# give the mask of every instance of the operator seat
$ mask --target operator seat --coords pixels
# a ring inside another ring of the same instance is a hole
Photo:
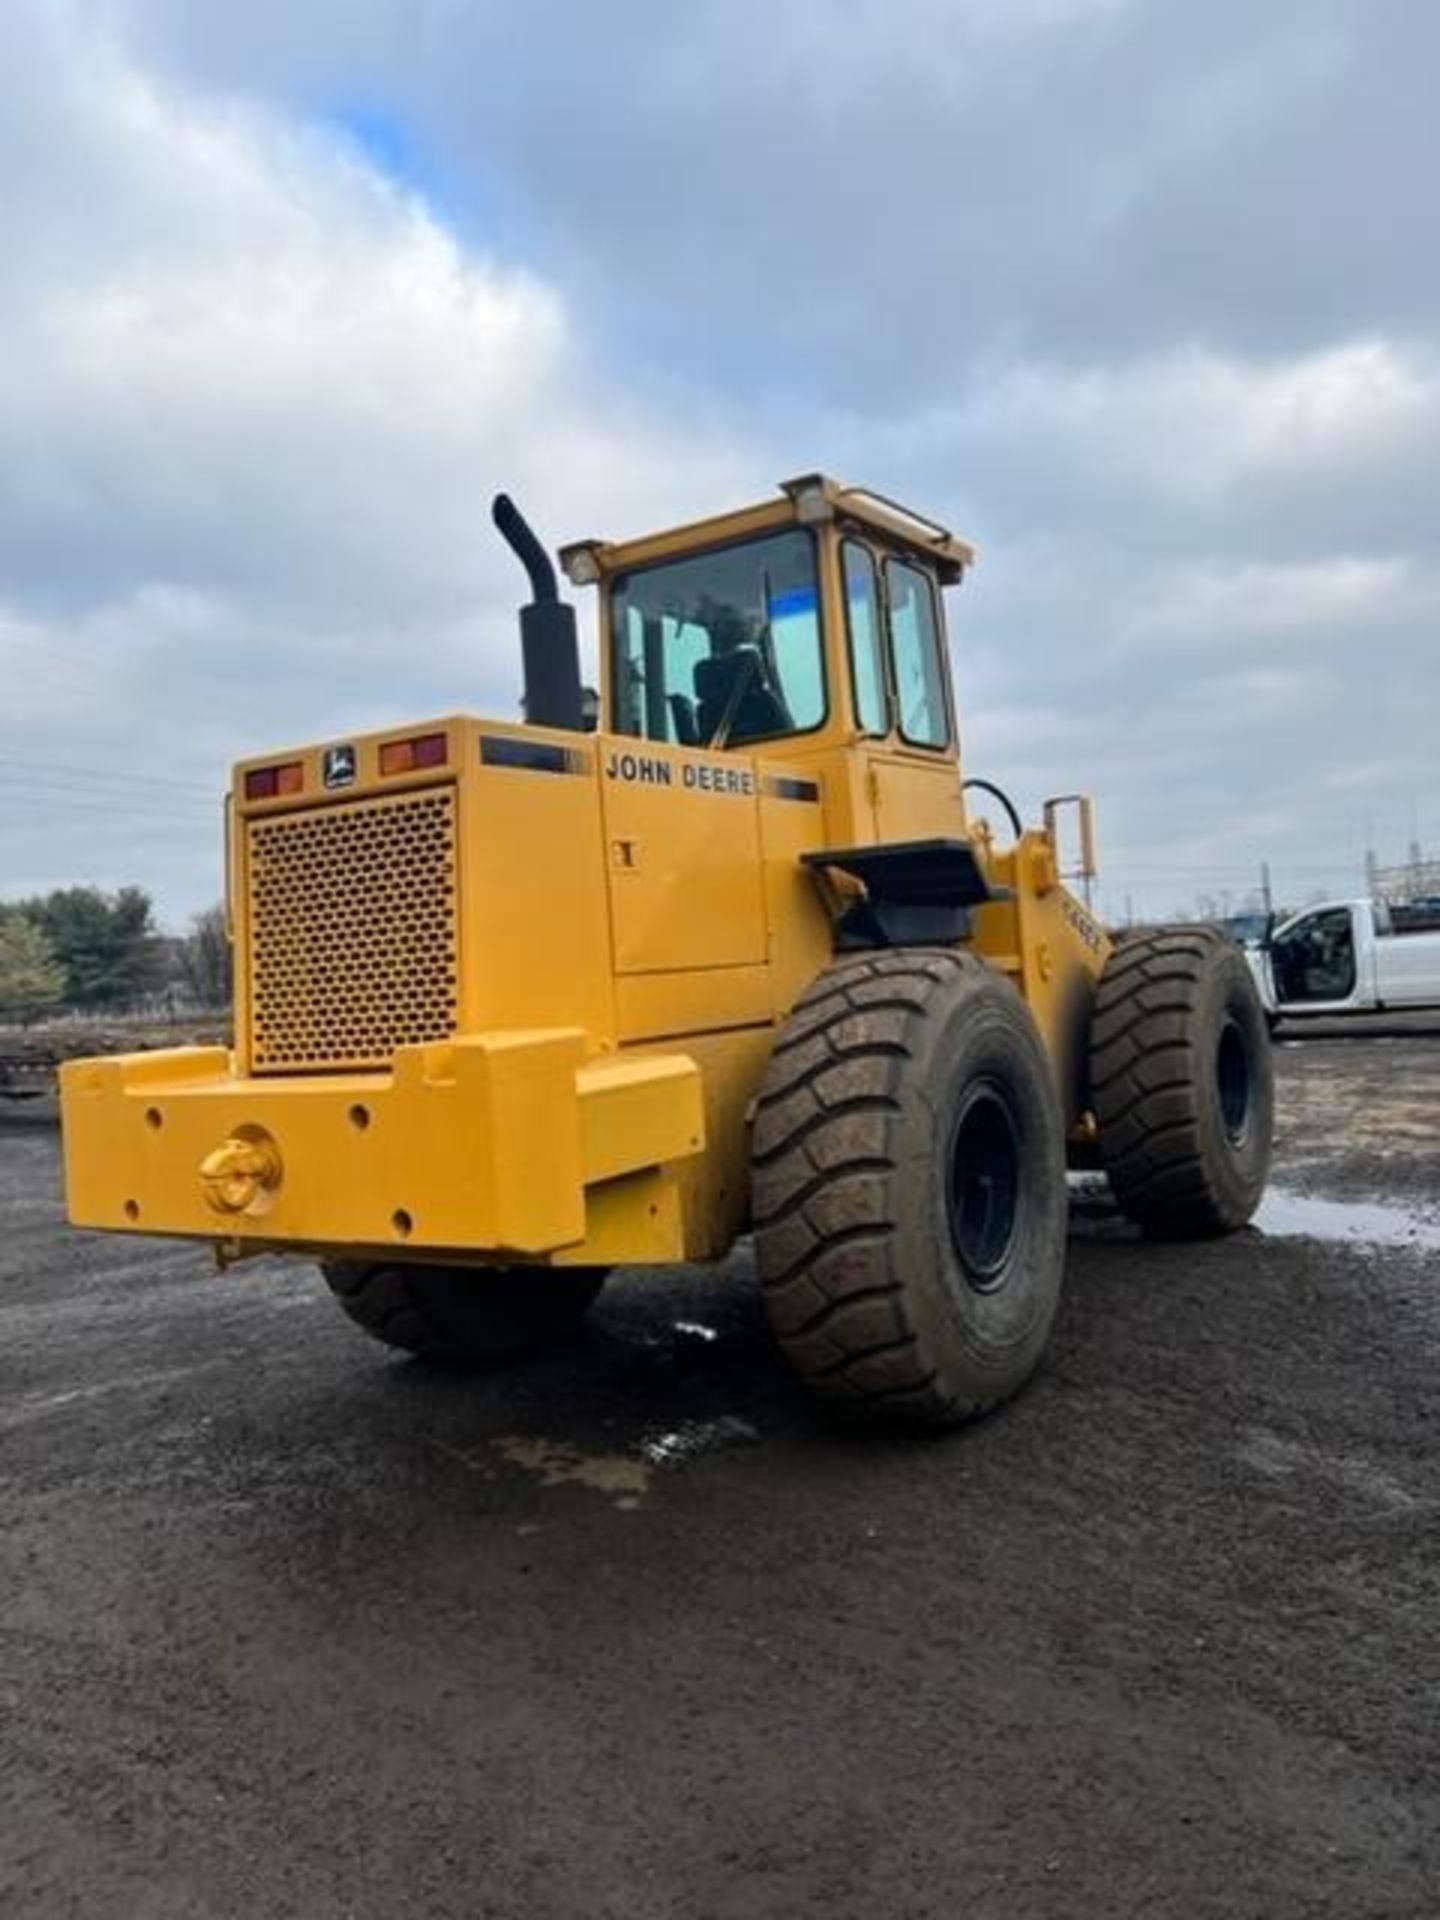
[[[733,700],[735,704],[727,738],[730,743],[788,731],[792,724],[781,700],[764,682],[764,667],[759,651],[751,646],[743,646],[698,661],[693,675],[697,704],[697,728],[701,744],[710,742]],[[744,684],[736,700],[737,684]]]

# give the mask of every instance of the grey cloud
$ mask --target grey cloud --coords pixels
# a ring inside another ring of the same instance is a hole
[[[827,402],[891,408],[968,378],[975,357],[1018,352],[1086,361],[1124,356],[1163,340],[1199,340],[1245,354],[1309,347],[1377,325],[1427,331],[1440,293],[1440,266],[1423,242],[1440,145],[1428,81],[1440,58],[1440,15],[1402,0],[1321,0],[1304,8],[1168,4],[1001,9],[915,1],[906,9],[704,0],[663,18],[644,5],[610,7],[600,31],[593,9],[575,3],[517,12],[493,5],[313,10],[297,45],[287,8],[218,9],[151,0],[138,9],[156,47],[214,81],[250,71],[304,99],[362,82],[408,111],[459,174],[493,188],[529,222],[549,273],[598,305],[617,329],[718,373],[799,385]]]
[[[0,273],[0,671],[0,897],[50,882],[141,880],[172,914],[206,902],[219,885],[214,800],[227,762],[243,751],[465,704],[515,713],[518,669],[512,610],[522,586],[485,516],[490,492],[513,486],[557,536],[596,508],[647,519],[662,495],[690,507],[742,485],[742,456],[699,412],[674,422],[594,376],[564,304],[533,273],[468,256],[424,209],[369,173],[332,138],[255,102],[212,103],[149,77],[103,44],[50,31],[0,63],[0,125],[13,99],[27,114],[25,207]]]

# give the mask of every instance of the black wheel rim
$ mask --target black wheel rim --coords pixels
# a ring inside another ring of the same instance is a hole
[[[948,1186],[948,1214],[952,1242],[968,1284],[978,1292],[993,1292],[1003,1284],[1018,1222],[1020,1206],[1020,1149],[1013,1111],[1003,1089],[992,1080],[977,1081],[966,1095],[954,1127]]]
[[[1235,1018],[1229,1017],[1222,1026],[1216,1052],[1216,1077],[1221,1121],[1227,1138],[1232,1145],[1240,1145],[1245,1139],[1250,1119],[1252,1082],[1250,1050],[1245,1033]]]

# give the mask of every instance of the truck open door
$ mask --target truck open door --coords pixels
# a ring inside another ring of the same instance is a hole
[[[1327,905],[1299,915],[1280,928],[1270,942],[1268,956],[1276,1011],[1343,1011],[1355,1005],[1361,984],[1354,912],[1350,905]]]

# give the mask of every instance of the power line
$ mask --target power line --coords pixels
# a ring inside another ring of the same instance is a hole
[[[143,789],[128,789],[88,783],[57,781],[48,776],[20,776],[0,773],[0,797],[15,802],[43,798],[70,799],[90,803],[121,812],[138,808],[161,809],[179,814],[219,809],[221,797],[218,792],[203,800],[200,796]]]
[[[29,760],[0,755],[0,771],[15,771],[25,777],[36,776],[105,784],[170,789],[193,793],[203,792],[213,796],[218,790],[214,784],[135,773],[117,767],[101,766],[77,766],[70,763]]]
[[[118,825],[134,819],[161,820],[194,828],[202,817],[204,811],[198,804],[189,812],[167,809],[162,805],[141,800],[122,804],[99,795],[6,789],[3,796],[7,805],[32,806],[47,812],[55,810],[81,812],[102,816]],[[217,807],[211,817],[218,820],[220,813]]]
[[[47,640],[37,641],[15,632],[11,623],[0,618],[0,646],[12,646],[36,655],[48,665],[57,666],[67,662],[88,675],[113,666],[128,667],[128,663],[119,662],[115,655],[92,654],[88,657]],[[258,704],[236,696],[228,691],[206,695],[202,689],[196,689],[196,702],[203,700],[213,713],[215,700],[222,700],[226,706],[270,723],[274,716]],[[172,705],[183,708],[190,703],[176,700],[174,688],[169,688],[166,694]]]
[[[1253,862],[1221,865],[1205,865],[1166,862],[1162,863],[1137,862],[1110,856],[1101,859],[1102,870],[1110,876],[1118,872],[1162,879],[1170,877],[1212,879],[1240,878],[1254,882],[1257,871]],[[1362,857],[1358,853],[1351,857],[1342,855],[1328,862],[1272,860],[1268,864],[1283,875],[1323,875],[1363,865]]]

